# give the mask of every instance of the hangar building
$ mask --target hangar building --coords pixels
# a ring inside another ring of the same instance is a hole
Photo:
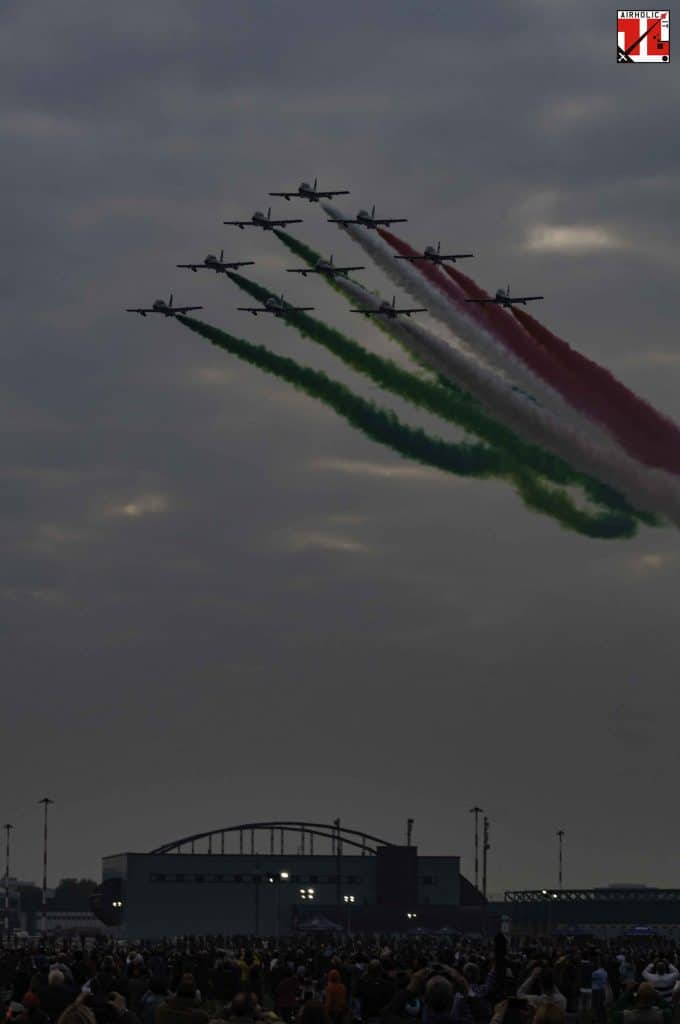
[[[410,826],[406,845],[395,844],[355,829],[343,828],[338,820],[330,824],[282,821],[249,823],[184,837],[145,853],[123,853],[103,858],[101,885],[93,899],[93,909],[101,920],[120,929],[120,934],[132,938],[156,938],[180,935],[230,934],[283,935],[304,927],[340,927],[344,929],[404,931],[415,928],[469,931],[485,931],[486,905],[482,896],[460,873],[459,856],[423,856],[411,842]]]

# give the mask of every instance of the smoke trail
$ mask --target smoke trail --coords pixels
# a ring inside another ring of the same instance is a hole
[[[434,268],[427,267],[427,277],[407,263],[395,260],[393,253],[384,241],[373,232],[357,225],[344,225],[343,229],[363,248],[394,283],[403,287],[414,297],[426,305],[430,313],[454,332],[459,347],[494,366],[502,368],[514,381],[548,407],[553,409],[575,426],[582,426],[583,417],[566,401],[562,395],[531,370],[488,326],[484,327],[472,318],[469,306],[456,305],[445,290],[447,279]],[[333,217],[343,216],[331,204],[321,203],[322,207]],[[428,279],[433,276],[441,284],[437,287]],[[515,331],[522,330],[508,318]]]
[[[647,511],[669,517],[680,526],[680,491],[675,480],[660,471],[644,468],[616,448],[603,447],[587,436],[575,431],[570,425],[513,391],[508,384],[480,364],[413,321],[393,320],[392,329],[400,336],[403,343],[411,347],[419,358],[437,372],[451,376],[458,384],[467,388],[510,427],[529,440],[549,448],[580,471],[598,478],[626,494],[633,504],[644,507]],[[355,299],[369,306],[378,306],[377,299],[349,280],[345,285]]]
[[[521,325],[527,330],[536,342],[553,356],[556,361],[588,384],[592,391],[602,395],[609,405],[615,408],[637,428],[648,433],[650,440],[656,444],[671,445],[674,453],[676,462],[680,460],[680,430],[670,417],[664,415],[621,383],[613,374],[592,360],[584,356],[526,312],[513,307],[512,312]]]
[[[505,457],[484,445],[455,444],[430,436],[422,430],[403,425],[395,414],[359,397],[343,385],[321,372],[302,366],[292,359],[275,354],[265,347],[252,344],[193,318],[180,315],[176,319],[215,344],[246,362],[287,381],[327,405],[368,436],[407,457],[439,469],[462,476],[514,478],[523,501],[528,507],[549,514],[566,527],[593,538],[612,539],[634,536],[637,528],[635,521],[625,514],[609,512],[592,514],[576,507],[564,492],[542,487],[531,473],[510,467]]]
[[[624,409],[611,400],[611,393],[593,385],[592,377],[556,358],[553,346],[539,346],[520,318],[515,319],[504,310],[490,303],[481,306],[465,303],[464,285],[468,288],[469,297],[489,297],[473,281],[455,268],[445,265],[440,269],[420,261],[416,266],[421,275],[440,289],[461,312],[470,310],[479,324],[493,331],[514,355],[525,363],[527,367],[572,406],[609,431],[630,454],[649,465],[680,473],[680,432],[651,409],[647,408],[655,417],[656,432],[652,432],[646,424],[641,431],[631,415],[630,401]],[[401,255],[415,255],[415,250],[391,232],[379,229],[380,237]],[[658,423],[664,425],[663,436],[659,436]]]
[[[305,336],[311,337],[349,365],[365,374],[385,388],[451,422],[455,423],[505,452],[518,463],[558,484],[576,484],[581,486],[592,501],[640,518],[649,525],[657,525],[654,517],[637,511],[619,494],[592,477],[578,473],[564,461],[546,450],[524,441],[486,413],[472,396],[456,387],[454,393],[404,370],[392,361],[368,352],[365,348],[318,320],[303,313],[286,318]],[[277,236],[295,254],[299,256],[312,268],[320,255],[295,238],[282,231],[276,231]],[[324,280],[342,295],[353,300],[363,299],[364,293],[356,283],[342,276],[330,277],[324,275]],[[231,279],[251,296],[263,302],[274,294],[239,274],[230,273]]]
[[[404,342],[416,350],[419,357],[437,371],[448,375],[471,391],[511,427],[527,438],[554,451],[581,471],[599,478],[625,493],[635,505],[642,504],[646,510],[667,516],[680,526],[680,492],[677,481],[662,471],[643,467],[630,458],[614,444],[603,444],[590,428],[587,435],[567,422],[553,416],[549,410],[538,408],[535,403],[523,401],[485,368],[425,329],[410,323],[399,322],[396,326]],[[390,264],[381,251],[381,243],[362,237],[370,233],[348,227],[348,231],[382,267]],[[333,216],[338,214],[333,207],[323,204]],[[374,297],[366,294],[366,301],[375,302]]]

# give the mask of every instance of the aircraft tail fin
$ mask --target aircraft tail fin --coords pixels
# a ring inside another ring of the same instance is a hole
[[[438,241],[436,250],[437,254],[440,254],[441,241]]]
[[[313,190],[316,192],[317,190],[318,179],[316,176],[314,180]]]
[[[224,249],[221,249],[220,256],[220,262],[223,262],[224,254]]]
[[[267,219],[271,219],[271,205],[268,209],[267,214]]]
[[[375,214],[375,204],[373,204],[371,212],[371,217],[374,218]]]
[[[173,303],[173,293],[170,293],[169,302],[168,304],[170,308],[172,307]]]

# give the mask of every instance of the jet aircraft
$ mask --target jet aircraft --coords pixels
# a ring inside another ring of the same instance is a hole
[[[396,298],[394,296],[391,304],[385,300],[381,301],[378,307],[372,308],[366,308],[352,309],[351,312],[356,313],[360,313],[366,316],[385,316],[389,318],[395,318],[400,315],[404,315],[409,316],[413,313],[422,312],[427,312],[427,308],[395,308]]]
[[[510,286],[508,285],[506,291],[499,287],[494,297],[474,298],[468,298],[464,301],[472,303],[494,303],[510,309],[513,304],[520,304],[525,305],[530,301],[542,300],[545,297],[541,295],[521,296],[511,296],[510,291]]]
[[[361,225],[369,229],[376,229],[380,226],[388,226],[394,223],[400,223],[407,222],[407,218],[377,218],[375,215],[375,203],[370,213],[364,209],[359,210],[355,219],[349,218],[329,218],[329,222],[343,225],[352,224],[356,224]]]
[[[276,227],[283,227],[293,223],[301,223],[302,219],[273,219],[271,216],[271,207],[269,207],[266,215],[261,211],[255,211],[251,219],[238,221],[223,221],[225,225],[237,226],[241,229],[252,226],[261,227],[265,230],[271,230]]]
[[[203,309],[203,306],[193,306],[173,307],[173,296],[171,292],[168,303],[162,299],[158,299],[154,301],[151,307],[145,308],[132,308],[126,309],[126,311],[136,313],[142,316],[152,313],[164,314],[167,318],[181,314],[185,314],[190,311]]]
[[[302,182],[299,186],[297,190],[289,192],[270,192],[269,196],[282,197],[289,201],[293,197],[297,197],[305,199],[311,202],[317,202],[321,199],[332,199],[334,196],[350,194],[348,190],[319,190],[317,186],[319,180],[315,178],[313,186],[306,182]]]
[[[254,265],[254,261],[224,261],[224,251],[222,248],[219,258],[213,254],[210,254],[205,257],[202,263],[182,264],[175,265],[179,268],[191,269],[194,273],[199,269],[209,269],[213,270],[217,273],[226,273],[226,271],[231,269],[236,270],[243,266]]]
[[[311,311],[315,307],[297,307],[291,306],[286,303],[282,294],[280,297],[270,296],[261,307],[237,307],[239,311],[245,311],[251,313],[254,317],[261,313],[268,313],[280,318],[296,312]]]
[[[314,268],[310,267],[287,269],[287,272],[294,273],[298,273],[305,277],[309,274],[318,274],[332,278],[339,275],[343,276],[347,276],[348,272],[365,269],[363,266],[349,266],[339,267],[334,264],[332,254],[329,259],[319,258],[316,262]]]
[[[436,249],[432,246],[428,245],[424,250],[422,254],[412,256],[406,255],[396,255],[394,258],[413,262],[424,261],[431,262],[435,264],[441,264],[447,261],[455,262],[459,259],[473,257],[475,254],[469,253],[441,254],[441,243],[438,241]]]

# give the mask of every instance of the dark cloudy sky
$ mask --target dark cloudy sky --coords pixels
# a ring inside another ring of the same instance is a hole
[[[113,6],[82,0],[4,2],[0,46],[2,245],[2,532],[3,820],[15,823],[15,872],[40,877],[40,796],[54,797],[51,875],[98,873],[101,855],[150,847],[193,831],[265,818],[333,819],[399,840],[410,815],[423,852],[460,854],[471,871],[471,804],[480,803],[492,818],[491,890],[554,883],[556,828],[567,830],[566,881],[577,886],[620,881],[677,884],[678,579],[680,539],[674,530],[645,530],[630,542],[592,542],[528,511],[505,484],[448,478],[377,447],[315,402],[219,352],[175,322],[130,317],[122,310],[162,295],[205,306],[204,319],[323,368],[372,399],[380,394],[285,327],[236,313],[242,297],[230,283],[174,268],[211,250],[257,261],[256,276],[386,354],[391,345],[322,284],[284,274],[291,260],[273,236],[221,225],[267,204],[266,193],[318,174],[321,184],[352,189],[347,211],[376,201],[380,213],[408,216],[407,237],[417,245],[437,240],[478,253],[473,273],[486,288],[504,284],[545,294],[540,318],[664,410],[680,418],[678,64],[623,67],[614,63],[615,8],[581,1],[301,0],[121,0]],[[359,254],[313,206],[274,205],[305,217],[300,237],[353,263]],[[384,402],[416,423],[433,424],[388,396]],[[368,269],[366,284],[393,293],[376,269]]]

